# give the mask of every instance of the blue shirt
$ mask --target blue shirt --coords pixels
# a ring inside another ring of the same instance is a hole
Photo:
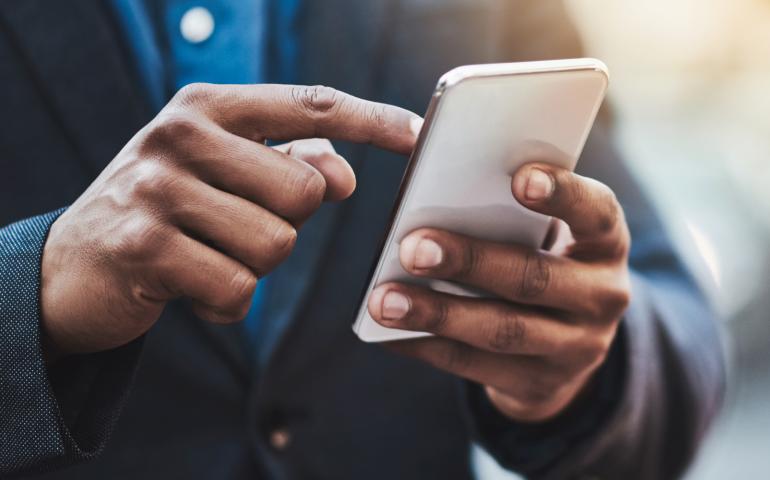
[[[179,0],[111,0],[113,7],[135,60],[137,69],[151,105],[158,111],[179,88],[194,82],[241,84],[265,82],[267,78],[268,18],[272,18],[280,49],[277,75],[279,81],[290,82],[295,81],[292,67],[295,63],[296,49],[293,28],[293,20],[299,5],[299,0]],[[266,293],[266,281],[260,281],[244,325],[249,333],[250,344],[254,346],[259,333],[259,315]],[[183,18],[187,21],[187,31],[182,28]]]

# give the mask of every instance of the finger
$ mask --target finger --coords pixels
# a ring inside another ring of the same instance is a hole
[[[295,225],[299,225],[319,207],[329,187],[335,192],[348,187],[344,185],[329,184],[320,171],[308,163],[280,151],[235,135],[219,128],[211,122],[182,118],[165,121],[172,123],[187,122],[185,139],[166,143],[174,145],[176,161],[203,181],[219,189],[244,198],[288,220]],[[330,175],[330,179],[333,183],[336,177]],[[177,128],[168,127],[173,133]],[[335,158],[335,162],[342,161]]]
[[[397,283],[387,283],[376,288],[370,297],[368,307],[372,318],[385,327],[417,331],[424,331],[466,343],[483,350],[499,353],[533,355],[550,355],[556,352],[579,351],[586,337],[584,327],[563,322],[532,311],[527,311],[499,301],[461,297],[433,291],[425,288]]]
[[[238,322],[245,319],[251,306],[253,298],[232,310],[224,310],[219,307],[208,305],[200,301],[193,300],[189,303],[193,314],[205,321],[216,324],[229,324]]]
[[[535,305],[588,314],[592,318],[602,318],[606,315],[612,315],[627,305],[628,297],[624,272],[611,265],[585,264],[570,258],[519,246],[487,241],[436,229],[423,228],[410,233],[400,243],[399,255],[402,266],[409,273],[417,277],[441,279],[460,283],[491,293],[504,299],[523,304]]]
[[[598,181],[578,175],[568,170],[545,163],[530,163],[519,169],[514,176],[512,183],[512,190],[515,198],[525,206],[535,211],[562,219],[568,224],[580,250],[591,253],[595,256],[615,258],[626,255],[629,243],[629,237],[622,209],[611,189]]]
[[[297,235],[295,228],[288,222],[263,208],[242,198],[219,190],[194,179],[180,179],[166,204],[171,220],[189,234],[244,264],[260,276],[270,271],[289,255],[294,245]]]
[[[256,287],[257,279],[250,269],[231,258],[178,231],[168,242],[168,248],[160,255],[154,268],[159,281],[169,298],[188,297],[197,305],[196,311],[206,320],[221,323],[229,323],[243,319],[250,308],[252,297]]]
[[[364,100],[325,86],[259,85],[219,85],[193,84],[181,90],[175,98],[175,102],[200,108],[211,118],[231,132],[253,139],[270,139],[280,141],[319,137],[362,143],[370,143],[378,147],[404,154],[410,153],[416,141],[420,117],[413,113],[395,106]]]
[[[355,189],[356,179],[353,169],[343,157],[337,154],[330,141],[326,139],[315,138],[295,141],[273,147],[278,150],[311,165],[321,173],[326,181],[325,200],[334,201],[342,200],[349,197]]]
[[[567,224],[562,220],[552,216],[548,233],[541,249],[548,251],[553,254],[563,256],[568,256],[575,243],[574,238]]]
[[[504,406],[504,411],[514,418],[525,420],[545,420],[564,408],[565,403],[574,397],[576,385],[583,385],[575,378],[585,378],[589,373],[583,373],[578,369],[555,366],[537,357],[498,354],[482,351],[457,341],[436,337],[430,338],[386,343],[385,347],[400,354],[421,360],[435,367],[484,386],[496,405]]]
[[[435,367],[468,380],[494,387],[513,395],[528,395],[527,388],[531,383],[530,378],[540,376],[544,382],[549,377],[542,372],[546,371],[543,361],[537,357],[509,355],[487,352],[458,341],[437,337],[385,343],[386,348],[403,355],[421,360]]]

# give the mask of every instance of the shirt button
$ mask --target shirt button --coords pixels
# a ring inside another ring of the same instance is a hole
[[[284,451],[289,444],[291,440],[291,436],[289,432],[284,428],[280,428],[274,430],[270,432],[269,437],[269,442],[272,448],[278,451]]]
[[[185,12],[180,21],[180,31],[183,38],[189,42],[195,44],[203,42],[211,36],[214,30],[215,24],[213,16],[209,10],[203,7],[194,7]]]

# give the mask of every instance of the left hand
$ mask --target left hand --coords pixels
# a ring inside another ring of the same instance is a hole
[[[569,246],[548,251],[486,241],[436,229],[422,228],[407,235],[400,244],[400,260],[406,271],[415,276],[447,280],[471,286],[493,294],[496,298],[470,298],[446,294],[409,284],[389,283],[378,286],[370,297],[368,308],[373,318],[385,327],[432,332],[435,337],[391,343],[394,350],[483,385],[492,404],[507,417],[520,421],[535,422],[550,419],[566,409],[590,382],[593,374],[606,358],[620,319],[630,300],[630,281],[627,264],[630,236],[621,207],[612,191],[601,183],[545,163],[529,163],[518,170],[512,180],[512,194],[524,207],[565,221],[572,236]]]

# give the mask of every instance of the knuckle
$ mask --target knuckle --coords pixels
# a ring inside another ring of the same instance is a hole
[[[323,200],[326,189],[326,182],[322,174],[314,168],[308,165],[302,165],[301,168],[297,169],[291,180],[289,190],[294,194],[290,196],[291,200],[291,204],[289,208],[289,217],[303,218],[319,208]]]
[[[487,335],[488,341],[488,345],[493,351],[500,352],[507,352],[518,347],[522,346],[526,343],[527,333],[527,328],[525,323],[520,316],[514,313],[503,313],[496,317],[495,321],[489,323]]]
[[[363,108],[367,108],[366,117],[370,124],[378,128],[382,128],[386,125],[387,111],[387,106],[383,104],[374,104]]]
[[[302,185],[301,186],[301,196],[308,205],[314,210],[320,206],[326,191],[326,181],[322,174],[317,170],[313,168],[308,168]]]
[[[153,257],[160,254],[166,247],[170,240],[170,233],[165,225],[148,216],[138,216],[121,223],[120,230],[115,237],[114,252],[119,255],[128,257],[130,259],[143,259]]]
[[[631,291],[627,288],[617,287],[611,291],[606,302],[609,310],[613,318],[623,314],[629,306],[631,301]]]
[[[282,259],[289,255],[293,249],[297,239],[297,232],[295,228],[286,222],[281,221],[276,223],[276,225],[273,229],[270,239],[270,248],[272,252],[272,256],[276,258]]]
[[[463,343],[453,342],[444,350],[444,354],[442,360],[443,367],[448,371],[461,372],[467,371],[472,365],[472,354],[471,347]]]
[[[524,259],[524,266],[518,288],[518,297],[528,299],[539,297],[550,285],[552,276],[552,267],[545,256],[541,253],[530,250],[526,252]]]
[[[596,221],[596,230],[601,234],[613,232],[621,220],[622,210],[614,192],[608,187],[600,183],[601,192],[597,197],[598,205],[595,205],[597,214]]]
[[[146,203],[162,196],[167,197],[169,191],[177,180],[160,162],[150,161],[141,161],[133,168],[133,181],[129,188],[129,195],[132,201],[139,203]],[[165,198],[163,203],[170,204],[169,198]]]
[[[291,92],[294,102],[306,112],[312,116],[324,115],[334,110],[338,103],[339,97],[339,92],[330,87],[319,85],[313,86],[296,86],[292,88]]]
[[[602,363],[609,353],[615,338],[615,328],[597,327],[585,329],[582,337],[569,347],[569,351],[572,352],[570,367],[565,369],[565,373],[573,376],[598,367]]]
[[[442,232],[439,234],[444,237],[438,243],[445,246],[448,256],[447,266],[448,268],[448,276],[460,279],[468,279],[473,277],[476,273],[480,271],[484,260],[482,249],[478,248],[473,242],[464,241],[455,237],[449,236]]]
[[[436,298],[430,302],[430,305],[423,320],[424,324],[422,328],[431,332],[439,333],[443,331],[446,327],[449,315],[447,302],[439,298]]]
[[[628,278],[626,277],[620,280],[611,279],[597,296],[595,301],[596,305],[594,315],[598,317],[614,320],[621,316],[629,306],[631,301],[631,291]]]
[[[617,220],[623,225],[616,225],[616,232],[618,232],[616,239],[614,236],[617,234],[610,232],[601,232],[604,233],[612,233],[613,237],[613,243],[606,246],[605,254],[610,258],[617,259],[626,259],[630,252],[631,243],[630,234],[624,220]],[[619,218],[623,218],[622,212]]]
[[[164,149],[175,148],[188,142],[198,137],[202,130],[200,121],[194,114],[180,109],[161,113],[152,123],[145,136],[142,145],[144,151],[150,150],[155,152],[159,149]]]
[[[249,305],[255,291],[257,283],[257,278],[252,272],[244,268],[237,271],[233,274],[230,280],[229,285],[230,298],[226,302],[225,306],[231,307],[231,312],[237,315],[240,314],[244,305]]]
[[[191,83],[181,88],[173,97],[171,103],[187,107],[200,105],[209,102],[213,95],[216,87],[214,85],[206,83],[197,82],[195,83]]]
[[[586,344],[580,363],[584,364],[589,370],[597,367],[604,361],[608,354],[612,344],[613,339],[613,335],[604,333],[592,335],[591,339]]]

